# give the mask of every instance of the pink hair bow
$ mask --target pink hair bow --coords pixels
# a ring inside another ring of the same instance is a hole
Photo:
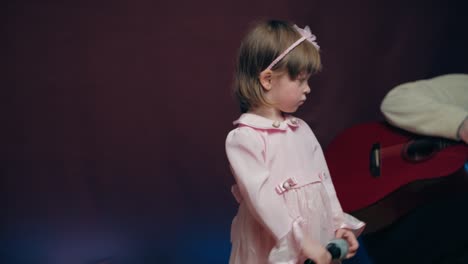
[[[303,29],[300,28],[296,25],[292,26],[300,33],[302,37],[292,44],[282,53],[264,70],[270,70],[293,49],[305,40],[309,41],[318,51],[320,48],[316,41],[316,36],[312,34],[309,27],[307,26]]]
[[[296,25],[292,26],[307,40],[314,45],[317,50],[321,49],[320,48],[316,40],[317,39],[315,35],[311,33],[309,26],[305,26],[304,29],[301,28]]]

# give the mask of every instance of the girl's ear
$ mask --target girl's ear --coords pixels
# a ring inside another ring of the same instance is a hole
[[[260,83],[265,90],[270,90],[271,88],[272,79],[273,73],[271,70],[265,70],[260,73],[259,78]]]

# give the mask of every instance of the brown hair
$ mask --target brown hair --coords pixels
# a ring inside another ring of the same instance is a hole
[[[268,67],[271,62],[292,44],[301,37],[301,34],[294,29],[292,24],[288,22],[275,20],[271,20],[258,23],[250,30],[241,43],[238,54],[234,84],[234,91],[240,105],[241,112],[246,112],[253,107],[264,105],[271,105],[264,97],[264,91],[260,83],[259,78],[260,73]],[[319,52],[310,41],[305,40],[296,47],[274,66],[272,70],[276,72],[287,72],[291,79],[295,80],[301,73],[313,74],[317,72],[321,69],[321,64]]]

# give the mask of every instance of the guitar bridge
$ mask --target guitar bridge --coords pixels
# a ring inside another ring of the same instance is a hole
[[[381,174],[381,162],[380,143],[374,143],[372,146],[369,157],[369,165],[370,174],[374,177],[379,177]]]

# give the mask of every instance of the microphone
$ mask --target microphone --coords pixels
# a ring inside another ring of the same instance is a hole
[[[333,239],[327,244],[326,248],[331,255],[333,260],[334,259],[340,259],[338,260],[344,259],[348,252],[349,248],[348,243],[343,239]],[[306,264],[314,264],[313,260],[308,259],[303,263]]]

